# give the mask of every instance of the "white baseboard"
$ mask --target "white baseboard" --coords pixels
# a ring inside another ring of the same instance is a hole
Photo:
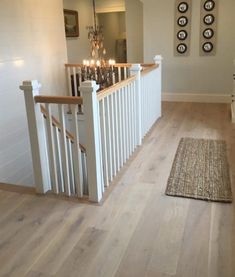
[[[173,93],[163,92],[162,95],[162,101],[177,102],[190,102],[209,103],[231,103],[231,95],[215,94],[207,94],[197,93],[199,94],[193,93]]]

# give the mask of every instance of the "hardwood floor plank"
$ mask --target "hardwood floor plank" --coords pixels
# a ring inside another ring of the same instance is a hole
[[[94,276],[99,277],[109,277],[114,276],[116,272],[120,262],[123,256],[135,229],[145,208],[146,202],[149,197],[152,190],[152,184],[136,183],[134,187],[130,193],[130,197],[128,202],[124,204],[125,208],[120,215],[118,219],[109,232],[108,236],[99,250],[99,252],[95,260],[92,261],[88,269],[88,272],[84,275],[90,277]],[[148,189],[147,191],[146,186]]]
[[[7,274],[11,276],[24,276],[28,272],[29,272],[34,263],[43,255],[46,250],[50,245],[57,234],[66,222],[66,221],[76,210],[81,208],[76,205],[69,205],[67,202],[63,201],[59,203],[55,200],[55,206],[48,210],[48,217],[39,225],[35,231],[28,235],[27,239],[23,243],[23,244],[18,251],[18,255],[13,255],[9,260],[0,270],[1,273]]]
[[[41,272],[31,271],[26,275],[24,276],[27,277],[52,277],[52,275],[45,274]]]
[[[13,256],[17,254],[16,250],[21,249],[30,236],[42,225],[48,216],[48,212],[55,204],[56,206],[57,201],[47,201],[43,198],[34,196],[26,201],[24,201],[22,205],[7,217],[1,222],[0,237],[0,264],[5,265],[11,260]],[[0,275],[5,267],[1,266],[0,269]]]
[[[210,235],[209,248],[209,252],[208,277],[218,277],[223,276],[230,277],[234,276],[235,268],[234,259],[234,255],[232,255],[235,244],[235,222],[233,206],[225,204],[214,203],[212,205],[211,220]]]
[[[0,191],[0,225],[2,221],[11,213],[17,209],[19,205],[20,205],[27,199],[28,199],[27,195],[20,194],[16,193],[11,193],[9,194],[8,192],[1,190]],[[9,206],[9,202],[13,203]]]
[[[191,199],[188,214],[186,221],[184,234],[182,240],[182,244],[176,276],[179,277],[188,277],[186,276],[195,277],[208,276],[208,267],[209,247],[210,231],[211,209],[211,203],[209,202]]]
[[[107,231],[97,229],[93,227],[94,228],[87,228],[81,238],[73,249],[73,250],[59,269],[56,274],[57,277],[62,277],[66,276],[77,277],[79,271],[79,276],[86,276],[87,271],[90,266],[92,260],[95,260],[98,252],[107,235]]]
[[[177,271],[177,268],[181,250],[185,226],[186,217],[187,217],[190,200],[188,199],[181,199],[176,198],[168,199],[166,195],[165,203],[163,203],[164,211],[163,211],[159,221],[159,227],[158,232],[153,240],[153,250],[152,255],[147,267],[147,273],[143,276],[151,276],[151,273],[155,272],[155,276],[162,275],[162,274],[175,275]]]
[[[87,227],[86,223],[86,219],[89,215],[91,207],[86,207],[87,209],[81,208],[83,209],[77,209],[75,208],[70,216],[68,216],[63,225],[58,231],[55,235],[50,244],[32,267],[31,269],[34,271],[38,271],[49,275],[53,275],[57,272],[61,265],[66,259],[71,252],[73,248],[77,243],[82,235],[84,231]]]

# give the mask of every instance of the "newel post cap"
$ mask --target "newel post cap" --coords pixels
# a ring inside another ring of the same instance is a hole
[[[39,80],[25,80],[27,81],[23,81],[21,86],[19,88],[24,91],[27,90],[31,90],[29,91],[35,90],[39,90],[41,88],[41,84],[37,81]]]
[[[163,58],[161,55],[156,55],[154,58],[154,62],[157,63],[162,62]]]
[[[129,69],[132,71],[141,71],[142,68],[140,64],[132,64],[131,68]]]
[[[90,80],[82,82],[81,86],[78,88],[83,92],[91,92],[95,91],[95,92],[99,89],[99,85],[96,84],[96,81],[92,80]]]

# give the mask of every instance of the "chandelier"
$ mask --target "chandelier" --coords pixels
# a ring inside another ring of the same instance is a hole
[[[101,26],[97,25],[96,10],[95,4],[95,0],[93,0],[93,14],[94,26],[89,26],[87,27],[88,31],[88,38],[90,42],[90,48],[91,46],[90,52],[90,56],[94,59],[99,59],[103,58],[106,54],[106,50],[104,47],[104,42],[103,44],[104,39],[103,30],[103,26]]]
[[[88,33],[88,37],[90,44],[90,59],[83,60],[82,75],[82,80],[94,80],[100,85],[100,89],[107,87],[115,83],[115,75],[117,74],[115,66],[115,62],[113,59],[105,60],[106,50],[104,44],[103,26],[99,26],[97,23],[96,13],[95,0],[93,0],[93,16],[94,26],[87,26]]]

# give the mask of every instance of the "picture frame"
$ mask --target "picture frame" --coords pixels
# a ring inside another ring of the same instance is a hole
[[[64,9],[64,21],[65,33],[66,37],[79,37],[79,29],[78,16],[78,12],[74,10],[72,10]]]

